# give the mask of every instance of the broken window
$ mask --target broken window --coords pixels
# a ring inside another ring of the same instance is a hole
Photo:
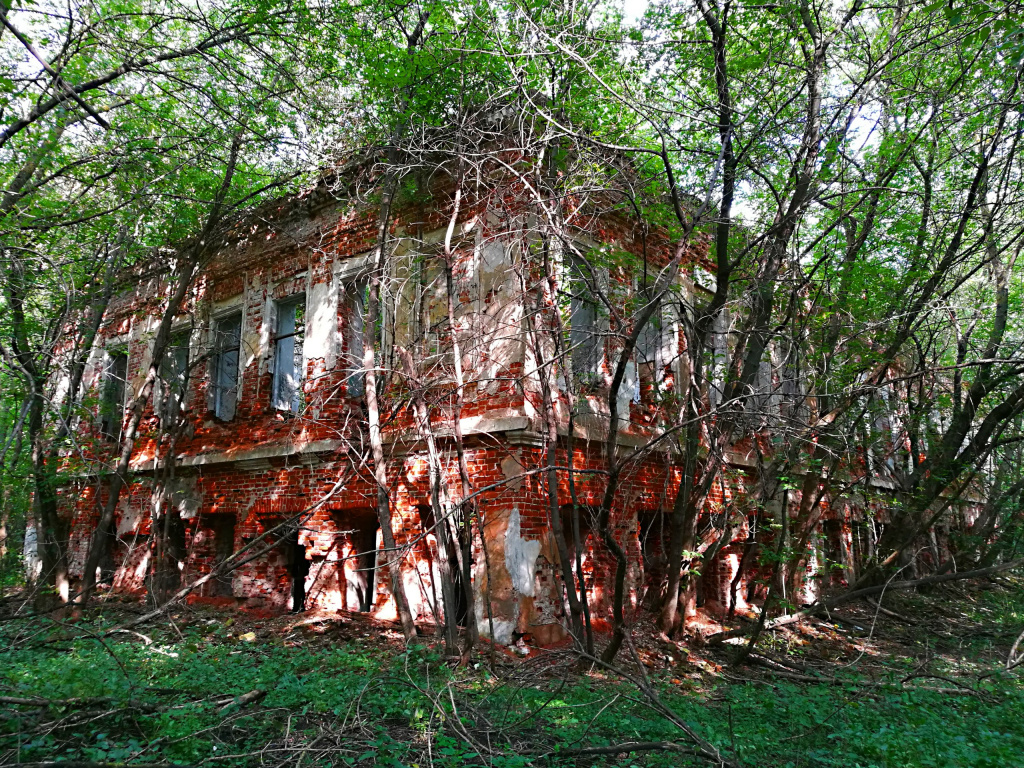
[[[108,352],[106,356],[106,363],[103,375],[100,408],[100,432],[105,437],[116,442],[120,437],[123,421],[128,359],[128,353],[122,350]]]
[[[436,249],[431,248],[416,257],[416,272],[415,299],[409,327],[410,335],[415,343],[417,350],[430,357],[440,354],[445,336],[448,322],[447,307],[447,289],[442,257]]]
[[[272,404],[275,409],[298,414],[301,402],[301,387],[303,376],[303,343],[305,328],[305,304],[304,297],[300,296],[281,301],[276,304],[276,332],[274,338],[274,367]]]
[[[165,428],[175,422],[183,410],[187,388],[189,356],[189,337],[187,332],[173,335],[164,356],[159,365],[159,392],[156,408],[161,423]]]
[[[237,400],[237,394],[242,315],[238,311],[215,322],[213,373],[213,409],[217,418],[228,421],[234,418]]]
[[[634,402],[640,402],[642,391],[656,392],[665,377],[665,369],[678,358],[678,339],[676,333],[678,312],[673,292],[666,291],[651,316],[639,331],[634,351],[634,359],[636,366],[636,375],[632,377],[634,389]],[[636,323],[657,294],[653,286],[634,283],[637,301]]]
[[[570,293],[570,327],[569,336],[573,373],[578,382],[591,384],[595,382],[599,373],[602,349],[598,326],[598,307],[592,291],[593,275],[589,266],[580,258],[571,257],[569,279]]]
[[[346,357],[345,362],[346,384],[349,397],[362,397],[364,393],[365,373],[363,369],[364,343],[364,325],[366,308],[367,284],[366,280],[356,280],[347,284],[345,289],[347,316],[346,329]]]
[[[746,411],[758,419],[762,420],[774,414],[775,399],[773,393],[772,367],[769,361],[760,361],[754,382],[750,385],[750,395],[746,398],[745,407]]]
[[[640,402],[642,389],[646,386],[654,386],[661,380],[664,366],[664,337],[666,331],[663,308],[660,304],[642,328],[637,338],[634,354],[638,375],[633,376],[634,384],[633,402]]]

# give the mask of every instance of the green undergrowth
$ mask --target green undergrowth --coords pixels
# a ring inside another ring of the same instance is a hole
[[[374,637],[302,638],[286,643],[279,636],[255,637],[231,629],[226,618],[205,616],[182,627],[100,636],[112,621],[99,618],[74,625],[37,623],[30,632],[16,621],[0,625],[0,696],[52,702],[0,705],[0,765],[54,760],[232,766],[269,765],[442,766],[676,766],[708,764],[682,753],[654,752],[580,757],[566,754],[573,749],[633,741],[686,743],[682,733],[652,711],[637,688],[608,674],[584,673],[565,655],[492,665],[482,656],[472,666],[451,669],[428,644],[403,649]],[[725,754],[744,766],[883,766],[890,768],[965,766],[1000,768],[1024,764],[1024,688],[1016,675],[999,671],[998,654],[1024,617],[1019,596],[988,595],[962,613],[985,623],[980,635],[938,637],[868,670],[859,663],[836,663],[829,683],[805,683],[769,675],[746,681],[678,666],[647,672],[664,702]],[[229,699],[256,690],[267,692],[261,700],[240,706]]]

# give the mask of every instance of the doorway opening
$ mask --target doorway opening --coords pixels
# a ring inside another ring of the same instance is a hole
[[[459,543],[449,520],[443,520],[437,525],[431,505],[418,505],[417,510],[423,531],[428,533],[425,542],[426,555],[431,561],[430,569],[432,574],[436,572],[443,578],[443,574],[440,568],[435,569],[433,562],[434,558],[447,557],[452,582],[451,586],[454,603],[455,622],[457,626],[465,626],[468,613],[468,606],[459,559],[460,555],[457,551]],[[437,604],[436,595],[433,602]]]
[[[287,570],[291,585],[290,611],[297,613],[304,612],[306,599],[306,578],[310,570],[310,564],[306,554],[306,548],[299,542],[299,531],[295,530],[287,535],[280,545],[284,551]]]
[[[342,513],[335,513],[335,522],[345,544],[345,557],[339,565],[344,590],[343,603],[348,610],[367,613],[373,610],[376,596],[377,582],[377,571],[380,527],[376,512],[371,509],[361,509]]]
[[[234,553],[235,526],[235,516],[224,514],[218,514],[209,517],[209,526],[213,535],[213,569],[217,568]],[[209,594],[214,597],[233,597],[232,573],[220,573],[211,580]]]

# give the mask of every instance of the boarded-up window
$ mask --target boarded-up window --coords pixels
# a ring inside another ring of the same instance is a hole
[[[241,331],[241,313],[235,313],[218,320],[215,324],[213,371],[213,409],[217,417],[226,421],[234,418],[236,408]]]
[[[274,338],[274,368],[272,405],[277,410],[298,413],[300,409],[303,373],[303,342],[305,330],[305,304],[304,297],[291,297],[276,304],[276,332]]]

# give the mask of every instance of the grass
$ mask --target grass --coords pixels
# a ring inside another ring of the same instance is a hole
[[[482,656],[470,667],[450,669],[427,643],[405,649],[375,628],[325,625],[302,629],[253,630],[221,613],[180,614],[176,624],[147,629],[148,636],[125,633],[103,636],[122,615],[115,613],[72,624],[38,620],[0,624],[0,696],[51,701],[8,705],[0,718],[0,764],[74,760],[113,763],[165,763],[216,765],[496,766],[561,765],[676,766],[702,764],[696,757],[666,752],[574,757],[567,750],[633,741],[684,741],[683,734],[651,710],[635,687],[608,674],[581,674],[567,653],[542,654],[523,662],[500,656],[494,665]],[[654,662],[646,672],[665,703],[726,754],[745,766],[823,766],[903,768],[961,766],[1003,768],[1024,763],[1024,688],[1016,674],[1000,672],[1001,655],[1024,620],[1021,590],[988,591],[958,604],[915,595],[900,610],[936,617],[948,628],[952,620],[935,613],[939,609],[960,616],[959,630],[936,634],[924,627],[899,640],[900,654],[868,637],[855,640],[862,649],[841,662],[814,663],[821,641],[790,642],[790,660],[799,649],[816,672],[828,671],[827,682],[807,683],[749,669],[719,672],[714,664]],[[258,689],[267,695],[242,707],[230,699]],[[659,659],[658,653],[645,648],[643,659]]]

